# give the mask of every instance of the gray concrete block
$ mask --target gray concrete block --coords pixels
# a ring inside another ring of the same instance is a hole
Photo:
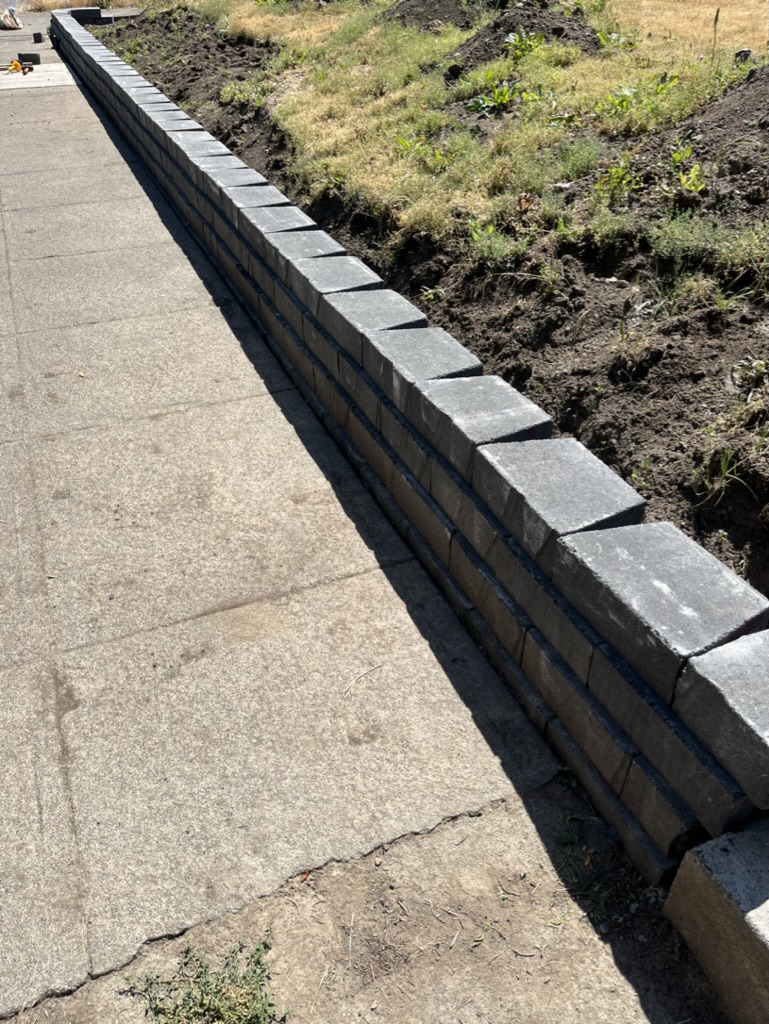
[[[457,614],[466,630],[473,636],[472,619],[475,609],[455,582],[445,566],[417,530],[410,523],[404,536],[409,546],[422,566]],[[401,533],[401,524],[388,513],[389,516]]]
[[[712,982],[722,1004],[735,1024],[766,1024],[769,999],[769,821],[763,820],[750,826],[743,832],[714,839],[687,853],[673,884],[663,912],[679,931]]]
[[[655,523],[577,534],[560,540],[552,579],[555,585],[667,703],[672,699],[677,676],[686,660],[744,634],[763,629],[769,620],[769,601],[670,523]]]
[[[396,292],[386,289],[370,291],[332,294],[323,296],[319,306],[318,319],[344,349],[362,366],[362,354],[363,336],[373,331],[426,326],[427,319],[417,308]]]
[[[382,391],[379,412],[379,428],[389,443],[402,459],[420,483],[429,493],[431,476],[437,455],[432,447],[416,432],[408,421],[389,401]]]
[[[306,311],[304,307],[297,299],[293,291],[289,289],[278,279],[273,280],[273,301],[280,312],[301,336],[304,330],[304,316]]]
[[[217,176],[225,171],[247,169],[247,165],[241,160],[229,152],[215,156],[205,156],[195,157],[191,159],[189,168],[192,179],[198,188],[207,193],[213,198],[218,198],[218,191],[212,188],[212,182],[216,189]]]
[[[188,117],[178,117],[175,112],[168,113],[162,108],[158,110],[150,108],[141,112],[140,122],[146,125],[149,132],[162,146],[166,135],[169,131],[193,131],[198,132],[202,130],[202,124]]]
[[[437,556],[445,566],[449,567],[451,539],[454,532],[454,526],[442,512],[402,462],[395,465],[392,487],[393,496],[399,506],[425,541],[430,545]]]
[[[708,838],[707,832],[690,809],[671,788],[643,755],[638,755],[630,766],[626,779],[620,794],[622,801],[664,854],[674,859],[680,858],[687,850]]]
[[[213,167],[205,172],[202,182],[202,190],[212,202],[220,203],[224,189],[236,187],[268,185],[267,179],[258,172],[239,161],[242,166]]]
[[[464,376],[480,376],[483,371],[482,363],[447,332],[438,328],[424,327],[416,329],[377,331],[364,335],[362,341],[364,367],[402,414],[406,412],[412,385],[417,381]]]
[[[168,131],[167,136],[169,145],[185,156],[200,157],[207,157],[219,155],[230,155],[229,149],[206,131],[196,132]],[[132,94],[135,90],[129,90]]]
[[[639,751],[617,726],[538,630],[532,629],[527,633],[522,662],[523,670],[580,748],[614,791],[620,793],[625,783],[631,763]]]
[[[530,621],[505,591],[490,576],[486,576],[478,600],[477,608],[495,635],[516,662],[522,662],[525,642],[531,625]]]
[[[162,102],[166,102],[166,97],[160,91],[148,84],[144,85],[137,83],[134,87],[124,83],[119,90],[128,101],[141,105],[148,103],[152,104]]]
[[[476,607],[480,604],[481,592],[486,582],[492,582],[493,578],[487,568],[477,556],[464,538],[456,532],[452,537],[449,562],[449,570],[456,581],[466,595],[471,604]]]
[[[234,225],[239,226],[240,212],[245,209],[252,209],[264,207],[273,207],[290,206],[290,201],[281,191],[268,184],[257,183],[248,185],[222,188],[216,202],[223,215]]]
[[[241,235],[237,232],[237,250],[239,258],[246,268],[248,274],[258,287],[274,301],[276,279],[264,262],[245,241]]]
[[[677,862],[664,856],[590,762],[557,718],[553,718],[547,724],[545,735],[565,764],[571,768],[586,792],[597,813],[618,832],[626,854],[648,884],[656,886],[667,884],[675,872]]]
[[[544,734],[548,724],[554,717],[553,712],[526,676],[519,664],[513,660],[494,635],[485,620],[475,611],[467,614],[471,633],[482,648],[493,665],[510,688],[539,732]]]
[[[380,404],[383,396],[370,377],[362,371],[358,364],[351,359],[343,350],[339,349],[338,365],[339,375],[339,382],[354,404],[363,414],[375,429],[380,430]]]
[[[268,262],[268,250],[265,240],[268,235],[275,233],[289,232],[312,229],[317,229],[315,222],[301,210],[292,206],[279,206],[248,209],[241,210],[239,218],[240,231],[259,256]]]
[[[394,493],[395,464],[391,453],[382,436],[372,425],[360,410],[350,406],[345,429],[360,455],[364,458],[367,465],[373,470],[377,477],[386,488]],[[407,518],[411,521],[406,511]]]
[[[549,437],[552,430],[552,421],[544,412],[499,377],[489,376],[472,376],[414,382],[406,414],[426,438],[467,481],[471,481],[476,448],[480,445],[495,441],[514,441]]]
[[[478,449],[472,481],[473,487],[513,536],[549,577],[552,572],[558,538],[572,533],[638,523],[644,515],[645,500],[632,488],[573,437],[551,440],[488,445]]]
[[[594,647],[602,641],[598,635],[553,586],[544,574],[512,538],[498,535],[495,543],[488,549],[486,560],[501,582],[531,620],[583,683],[587,683]]]
[[[341,349],[310,313],[305,310],[303,314],[302,330],[301,335],[308,347],[328,370],[335,379],[339,380],[339,354]]]
[[[691,808],[711,836],[717,836],[741,823],[753,810],[753,806],[738,785],[663,700],[605,644],[595,648],[587,687],[671,786]]]
[[[322,296],[331,293],[383,288],[383,280],[355,257],[344,255],[319,258],[308,258],[291,261],[287,268],[287,284],[314,316],[318,315],[319,304]]]
[[[330,414],[333,419],[345,432],[348,428],[351,409],[349,403],[335,380],[317,362],[313,362],[313,378],[312,387],[324,407]]]
[[[436,452],[432,460],[432,469],[429,486],[430,493],[483,560],[487,559],[489,551],[499,542],[504,530],[495,518],[478,501],[477,496],[458,473],[449,466]]]
[[[285,283],[288,279],[288,269],[293,262],[305,259],[344,255],[346,250],[332,237],[320,230],[303,230],[298,231],[275,233],[268,236],[264,244],[264,259],[273,272]]]
[[[703,742],[742,787],[758,808],[769,809],[769,632],[765,631],[743,637],[691,659],[685,667],[676,688],[672,708]]]

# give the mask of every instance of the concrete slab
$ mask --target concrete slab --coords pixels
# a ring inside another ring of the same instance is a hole
[[[136,161],[137,157],[126,143],[122,141],[114,129],[107,129],[83,102],[85,116],[64,122],[53,114],[47,119],[40,113],[36,122],[17,123],[10,116],[5,131],[5,148],[3,159],[5,173],[15,174],[26,171],[57,170],[66,173],[72,168],[89,167],[93,170],[98,167]],[[46,91],[41,89],[35,96],[25,94],[24,99],[29,106],[35,106],[36,97]],[[20,104],[18,91],[13,91],[14,105]],[[46,146],[40,146],[41,131],[46,137]]]
[[[86,979],[89,968],[80,864],[72,818],[65,749],[57,727],[71,708],[64,691],[57,691],[51,671],[38,663],[0,672],[0,718],[3,728],[0,762],[3,784],[0,788],[0,936],[0,1012],[7,1013],[43,996],[74,987]]]
[[[17,341],[12,332],[13,320],[12,316],[5,319],[12,331],[0,331],[0,442],[8,441],[18,437],[24,430],[26,422],[25,407],[25,389],[20,370]]]
[[[66,204],[98,203],[113,200],[135,199],[149,194],[156,195],[157,190],[152,179],[139,165],[116,164],[102,169],[97,177],[89,167],[72,168],[64,175],[59,171],[44,170],[17,174],[0,175],[0,210],[38,210]]]
[[[437,596],[414,562],[391,571],[398,597],[383,572],[373,572],[231,610],[114,644],[71,653],[61,664],[76,708],[65,722],[88,902],[90,953],[95,973],[105,971],[127,960],[147,937],[176,931],[272,890],[286,877],[330,860],[357,856],[390,837],[429,828],[445,817],[515,792],[444,669],[449,668],[456,685],[483,698],[490,719],[513,730],[518,740],[512,752],[521,786],[544,783],[555,766],[528,722]],[[408,610],[416,604],[431,607],[421,631]]]
[[[54,62],[42,61],[28,75],[8,73],[0,73],[0,91],[13,90],[34,90],[45,87],[71,87],[77,85],[77,81],[67,66]]]
[[[9,250],[15,260],[36,259],[72,254],[165,245],[173,240],[169,230],[158,216],[156,205],[164,209],[167,218],[171,212],[165,201],[156,197],[154,202],[146,196],[141,197],[80,203],[51,207],[4,211],[2,216]]]
[[[31,92],[21,89],[14,89],[3,93],[3,108],[7,115],[7,126],[16,129],[26,125],[63,123],[70,124],[83,121],[93,123],[99,122],[99,117],[79,87],[73,88],[70,84],[63,86],[51,86]]]
[[[43,564],[43,546],[39,531],[32,476],[23,444],[8,443],[0,445],[0,668],[43,656],[50,649],[52,626],[47,604],[46,575]]]
[[[664,912],[679,930],[713,983],[725,1008],[736,1024],[765,1024],[769,1005],[769,820],[763,819],[739,833],[712,840],[687,854],[673,884]]]
[[[90,324],[47,332],[18,335],[25,380],[24,386],[29,419],[28,436],[55,434],[98,424],[148,416],[186,405],[218,402],[290,389],[292,385],[240,309],[229,310],[226,326],[219,308],[203,306],[186,310],[183,316],[173,313],[110,322],[108,331],[103,324]]]
[[[46,565],[59,645],[64,649],[123,636],[289,590],[300,589],[406,559],[409,553],[347,466],[328,436],[319,434],[316,421],[298,395],[288,392],[280,401],[291,423],[270,396],[178,409],[126,424],[38,440],[32,450],[42,519],[46,525]]]
[[[131,317],[139,312],[143,315],[180,311],[192,306],[211,305],[215,299],[226,301],[232,297],[223,282],[206,266],[202,266],[214,296],[174,241],[164,245],[138,249],[120,249],[107,252],[76,254],[40,260],[18,260],[10,263],[12,295],[19,332],[36,331]]]

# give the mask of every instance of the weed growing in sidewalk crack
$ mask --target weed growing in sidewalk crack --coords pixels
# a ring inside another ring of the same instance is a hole
[[[188,945],[182,952],[172,978],[164,979],[150,973],[142,979],[126,979],[125,994],[139,998],[146,1004],[145,1015],[157,1021],[163,1020],[173,1024],[283,1024],[287,1016],[278,1014],[269,993],[269,971],[264,959],[270,947],[265,940],[246,953],[246,944],[241,943],[232,948],[225,957],[220,970],[212,969],[203,955]]]

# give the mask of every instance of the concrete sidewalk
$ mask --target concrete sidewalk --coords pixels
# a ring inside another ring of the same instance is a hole
[[[267,350],[263,342],[132,156],[61,68],[44,88],[35,73],[0,87],[0,116],[6,128],[0,168],[3,243],[0,294],[0,755],[0,1017],[122,965],[147,941],[237,909],[304,869],[355,856],[381,844],[539,785],[555,771],[553,758]],[[487,737],[510,737],[504,768]],[[30,42],[8,33],[2,55]],[[27,15],[29,33],[48,19]],[[46,67],[57,57],[45,44]]]

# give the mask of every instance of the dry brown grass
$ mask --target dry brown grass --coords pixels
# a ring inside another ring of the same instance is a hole
[[[713,45],[713,28],[716,11],[720,9],[717,37],[718,47],[733,51],[747,46],[759,54],[765,52],[767,44],[767,10],[765,0],[611,0],[611,11],[623,25],[637,29],[642,47],[652,49],[670,49],[673,42],[679,55],[687,57],[710,53]]]

